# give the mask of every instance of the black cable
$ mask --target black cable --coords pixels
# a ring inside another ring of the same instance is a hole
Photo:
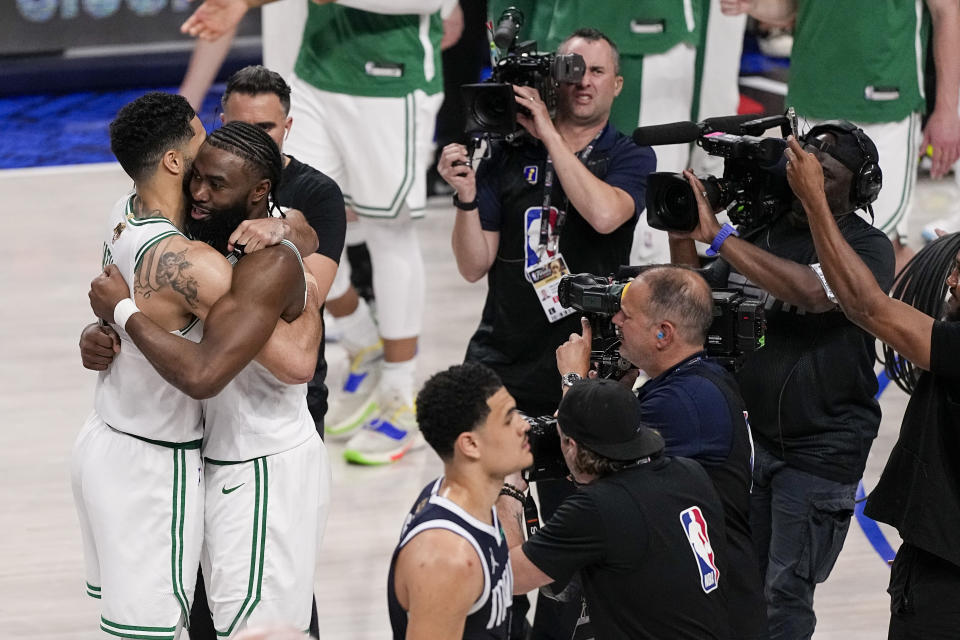
[[[929,244],[916,254],[900,273],[894,285],[891,297],[901,301],[936,319],[942,318],[946,300],[946,279],[955,266],[955,259],[960,247],[960,233],[952,233],[939,238]],[[909,394],[913,393],[919,374],[917,367],[900,354],[892,347],[884,343],[882,349],[886,376]]]

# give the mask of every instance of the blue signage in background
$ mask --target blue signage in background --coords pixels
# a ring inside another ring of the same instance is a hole
[[[75,48],[185,42],[189,38],[179,33],[179,27],[198,3],[192,3],[187,0],[13,0],[1,0],[0,5],[0,55],[25,55],[53,53]],[[259,11],[251,11],[240,25],[239,35],[260,35]]]

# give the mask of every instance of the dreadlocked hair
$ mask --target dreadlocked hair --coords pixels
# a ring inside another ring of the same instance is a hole
[[[240,121],[232,121],[213,131],[206,139],[206,143],[234,154],[243,159],[246,165],[259,171],[260,178],[269,180],[271,184],[270,191],[271,207],[276,206],[278,189],[281,179],[283,167],[283,160],[279,149],[271,137],[259,127]]]

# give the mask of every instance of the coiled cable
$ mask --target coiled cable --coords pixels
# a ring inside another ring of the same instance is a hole
[[[956,264],[955,260],[960,247],[960,232],[939,237],[919,251],[902,270],[896,280],[891,293],[892,298],[899,300],[936,319],[942,318],[946,301],[946,279]],[[889,345],[882,343],[882,352],[886,375],[908,394],[913,392],[919,376],[919,369]]]

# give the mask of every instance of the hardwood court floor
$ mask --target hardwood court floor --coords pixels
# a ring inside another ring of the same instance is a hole
[[[38,640],[99,638],[97,603],[84,596],[81,543],[70,490],[69,461],[73,441],[91,406],[95,374],[81,368],[77,346],[80,329],[93,318],[85,300],[89,281],[99,270],[101,228],[111,205],[131,184],[115,164],[0,172],[0,187],[4,196],[4,261],[0,273],[2,356],[0,363],[0,468],[3,472],[0,496],[4,511],[0,551],[0,627],[5,637]],[[420,488],[440,471],[439,461],[430,450],[418,450],[389,468],[349,467],[341,461],[342,443],[330,442],[334,479],[333,504],[320,557],[316,585],[323,638],[352,640],[389,638],[385,586],[388,563],[403,517]],[[486,285],[469,285],[458,276],[448,245],[453,212],[446,201],[432,207],[419,226],[428,275],[426,322],[419,365],[421,378],[460,360],[480,312]],[[844,550],[829,581],[817,590],[818,640],[853,640],[885,637],[888,603],[885,589],[889,572],[854,523]],[[872,488],[898,431],[906,396],[892,385],[883,396],[884,422],[871,456],[865,484]],[[953,181],[920,185],[915,230],[926,220],[944,216],[958,199]],[[885,531],[896,547],[896,533]]]

